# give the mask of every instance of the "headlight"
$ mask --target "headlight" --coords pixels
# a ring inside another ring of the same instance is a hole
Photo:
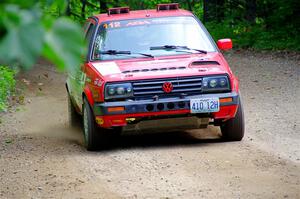
[[[215,79],[213,79],[209,81],[209,85],[211,88],[215,88],[217,85],[217,80]]]
[[[118,86],[116,90],[118,95],[124,95],[125,93],[125,88],[121,86],[119,88]]]
[[[106,85],[105,90],[105,99],[122,98],[130,97],[133,96],[133,92],[132,85],[131,83],[125,83],[123,84],[110,84]]]
[[[214,92],[223,91],[228,91],[230,90],[230,86],[229,81],[227,76],[214,76],[210,77],[204,77],[202,83],[202,88],[203,92],[211,92],[216,91]]]
[[[111,87],[108,89],[108,94],[110,95],[114,95],[115,93],[115,88]]]

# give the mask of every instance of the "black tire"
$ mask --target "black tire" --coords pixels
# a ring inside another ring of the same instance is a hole
[[[84,140],[84,144],[87,150],[92,151],[97,149],[98,141],[98,128],[96,123],[95,122],[95,118],[92,110],[86,98],[84,98],[83,101],[83,106],[82,110],[83,116],[83,126]]]
[[[68,93],[68,108],[69,126],[72,127],[76,127],[81,126],[81,115],[78,114],[72,102],[70,95]]]
[[[233,118],[225,122],[221,125],[222,138],[223,138],[228,141],[240,141],[242,140],[244,136],[245,126],[244,117],[244,113],[242,103],[240,99],[239,98],[239,103],[237,112],[235,118]]]
[[[95,117],[91,108],[86,98],[84,98],[83,111],[83,126],[84,140],[84,144],[87,150],[92,151],[100,149],[106,149],[112,146],[112,141],[114,141],[116,137],[116,136],[120,135],[121,129],[122,128],[112,129],[106,129],[98,127],[98,126],[95,121]]]

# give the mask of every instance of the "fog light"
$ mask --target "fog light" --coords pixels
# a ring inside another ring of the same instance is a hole
[[[179,102],[178,105],[179,108],[184,108],[185,106],[185,102]]]
[[[157,106],[157,109],[161,111],[164,109],[164,104],[163,103],[159,103]]]
[[[148,104],[146,107],[147,111],[153,111],[154,107],[152,104]]]
[[[174,109],[175,105],[175,104],[171,102],[167,104],[168,109]]]

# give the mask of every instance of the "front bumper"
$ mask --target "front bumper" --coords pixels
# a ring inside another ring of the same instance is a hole
[[[182,116],[180,117],[190,116],[207,117],[220,120],[227,120],[235,117],[239,101],[239,95],[235,91],[230,93],[206,94],[187,96],[183,98],[172,98],[154,99],[134,101],[109,102],[101,103],[95,103],[93,108],[96,119],[97,124],[104,128],[108,128],[122,126],[126,126],[128,123],[133,122],[137,119],[145,118],[149,119],[159,117]],[[220,110],[219,112],[203,114],[190,114],[190,100],[194,98],[205,98],[207,97],[218,97],[219,99],[232,98],[231,102],[220,102]],[[110,113],[108,109],[114,107],[124,107],[124,110],[116,111]]]

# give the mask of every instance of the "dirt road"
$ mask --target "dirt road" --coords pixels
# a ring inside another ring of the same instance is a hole
[[[300,198],[300,62],[295,56],[291,58],[268,54],[260,54],[248,52],[239,53],[237,52],[226,55],[233,70],[240,79],[246,117],[246,136],[242,142],[223,143],[218,140],[209,138],[218,138],[219,132],[218,128],[211,128],[207,131],[197,130],[186,132],[177,132],[165,134],[145,135],[132,135],[122,136],[109,151],[87,152],[82,146],[82,135],[80,129],[69,129],[67,123],[67,103],[64,85],[65,78],[63,74],[55,72],[54,68],[41,62],[33,71],[22,75],[19,85],[26,90],[25,105],[18,107],[16,111],[9,113],[2,117],[0,127],[0,198]]]

